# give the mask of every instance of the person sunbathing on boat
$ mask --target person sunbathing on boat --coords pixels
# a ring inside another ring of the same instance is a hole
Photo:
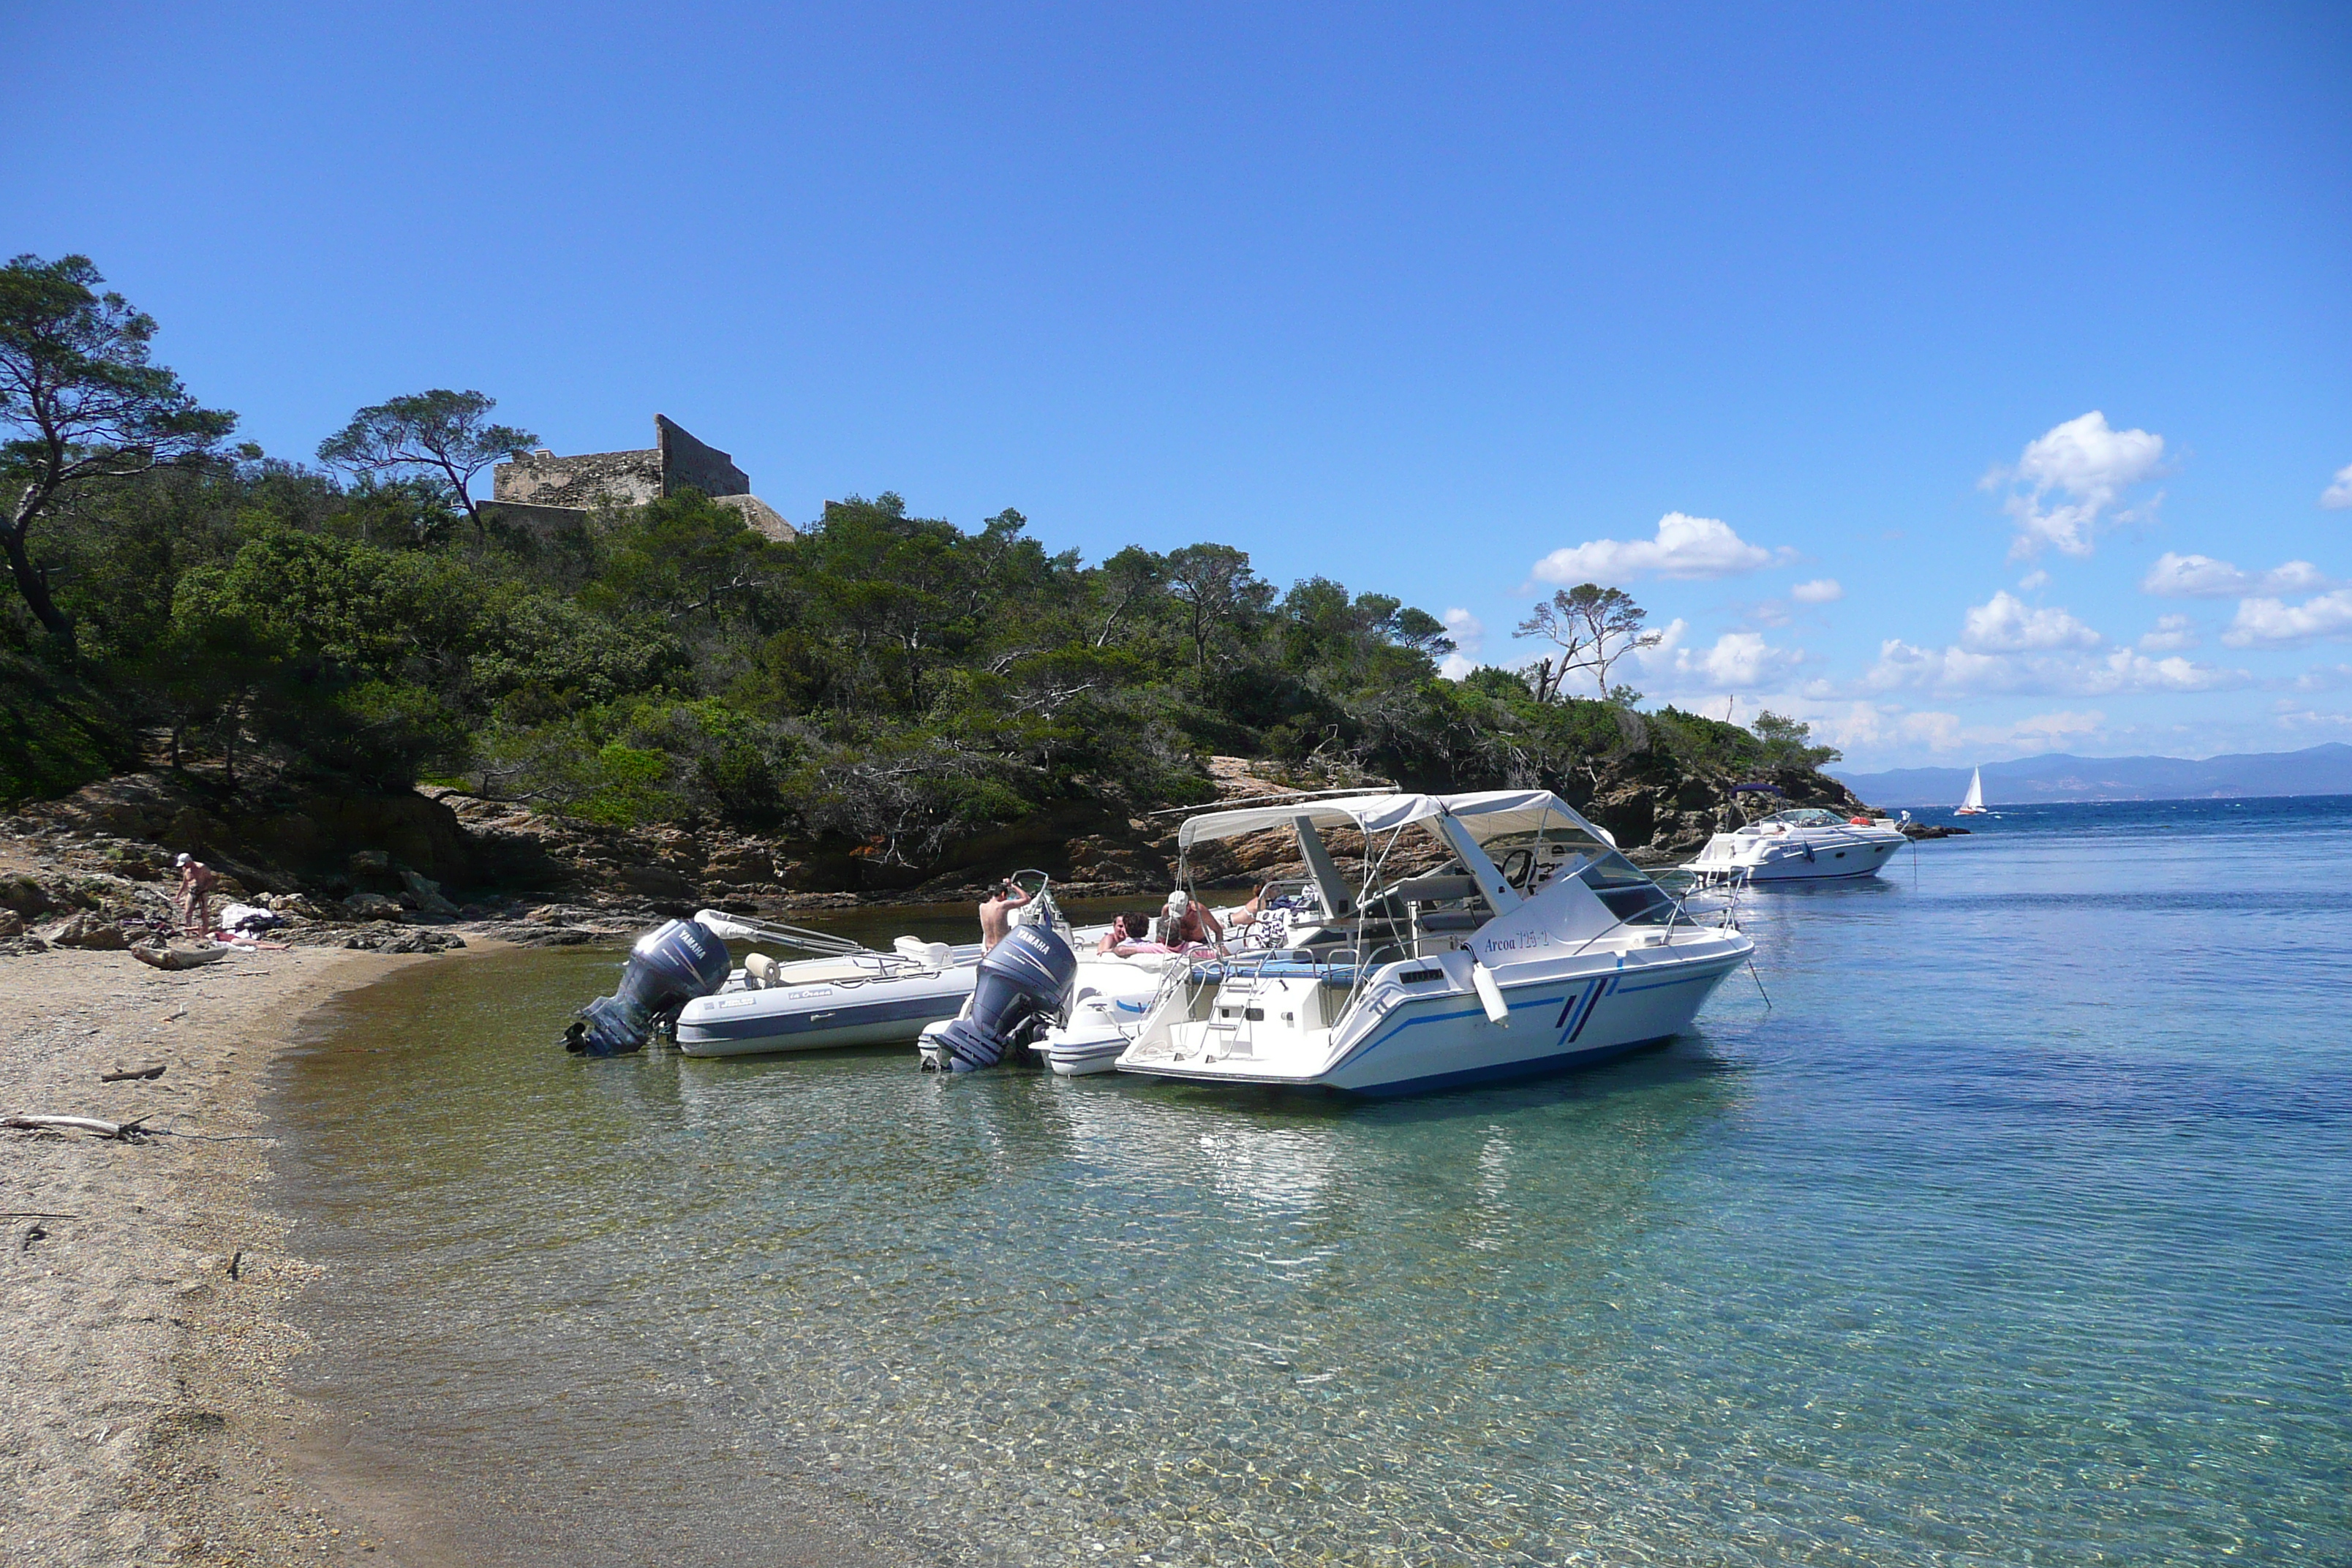
[[[1180,889],[1171,893],[1166,903],[1159,934],[1161,942],[1171,948],[1181,948],[1193,945],[1220,946],[1224,939],[1223,928],[1213,912]]]
[[[1165,954],[1176,951],[1164,943],[1152,940],[1151,928],[1152,919],[1149,914],[1123,915],[1116,916],[1110,929],[1097,941],[1097,955],[1134,956],[1145,954]]]

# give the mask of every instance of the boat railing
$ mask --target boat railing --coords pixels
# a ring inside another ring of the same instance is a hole
[[[874,951],[851,938],[779,922],[735,915],[714,910],[697,911],[694,921],[722,939],[760,942],[799,950],[821,956],[847,956]]]

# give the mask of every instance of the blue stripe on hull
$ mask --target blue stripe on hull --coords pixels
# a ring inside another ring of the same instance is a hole
[[[1677,1037],[1670,1036],[1476,1068],[1359,1089],[1333,1086],[1337,1092],[1362,1099],[1379,1099],[1542,1076],[1567,1069],[1596,1066],[1640,1050],[1665,1045]]]

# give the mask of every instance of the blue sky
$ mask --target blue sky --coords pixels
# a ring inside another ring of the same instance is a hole
[[[1278,583],[1318,572],[1453,616],[1486,661],[1530,657],[1509,629],[1550,580],[1597,576],[1632,590],[1672,637],[1632,678],[1653,700],[1803,714],[1865,766],[1988,761],[2043,749],[2202,754],[2352,739],[2352,23],[2345,6],[1754,7],[121,6],[13,6],[0,21],[0,225],[9,252],[83,252],[163,325],[158,353],[273,453],[301,458],[358,405],[431,385],[481,388],[561,452],[646,445],[656,409],[734,454],[765,500],[798,521],[831,497],[890,490],[967,526],[1012,505],[1055,547],[1234,542]]]

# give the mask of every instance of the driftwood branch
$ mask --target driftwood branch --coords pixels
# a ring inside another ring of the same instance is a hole
[[[120,1123],[94,1118],[50,1114],[17,1114],[0,1118],[0,1127],[20,1130],[79,1130],[114,1139],[129,1139],[142,1134],[145,1117]]]

